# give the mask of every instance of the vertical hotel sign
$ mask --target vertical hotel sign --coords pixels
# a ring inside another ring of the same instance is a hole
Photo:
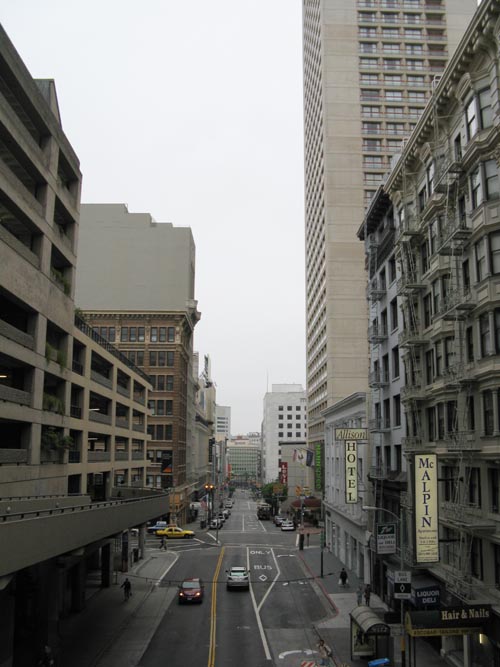
[[[346,504],[357,503],[358,499],[358,487],[357,464],[357,440],[345,440],[345,484]]]
[[[437,475],[437,456],[433,454],[415,455],[414,464],[415,506],[414,510],[415,522],[415,531],[416,559],[417,563],[439,562],[438,504]]]

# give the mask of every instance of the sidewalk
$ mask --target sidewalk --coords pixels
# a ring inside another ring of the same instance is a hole
[[[344,663],[352,667],[366,667],[368,660],[359,658],[350,659],[350,613],[357,605],[357,599],[356,592],[359,584],[365,585],[353,572],[348,571],[349,579],[349,586],[345,589],[338,584],[340,570],[344,565],[340,560],[326,549],[323,550],[323,578],[321,578],[321,550],[319,546],[319,540],[311,537],[311,545],[298,553],[303,562],[306,569],[314,578],[316,583],[330,602],[334,616],[320,623],[315,626],[318,635],[325,639],[326,643],[332,647],[336,664],[340,665]],[[417,657],[417,664],[427,667],[443,667],[447,664],[432,647],[422,639],[418,639],[416,651]],[[382,617],[388,606],[373,592],[370,599],[370,607]],[[396,662],[391,664],[400,664],[400,655],[395,655]],[[407,655],[406,664],[409,664]]]
[[[118,573],[116,581],[107,589],[99,589],[87,600],[85,609],[81,612],[61,621],[59,628],[61,643],[58,665],[61,667],[134,667],[138,664],[166,610],[177,592],[170,587],[159,587],[160,581],[168,572],[179,556],[171,551],[155,551],[149,550],[146,559],[135,564],[128,573]],[[126,602],[120,585],[127,576],[132,583],[132,597]]]

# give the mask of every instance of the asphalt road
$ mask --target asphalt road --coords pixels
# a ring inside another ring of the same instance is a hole
[[[269,667],[274,664],[283,667],[295,667],[311,656],[317,640],[311,626],[330,613],[314,584],[304,573],[297,555],[297,536],[295,532],[283,532],[270,521],[259,521],[256,517],[256,504],[240,491],[236,494],[231,516],[220,531],[199,531],[193,540],[169,541],[168,548],[179,552],[179,558],[162,584],[174,588],[186,577],[200,576],[205,582],[205,596],[202,605],[180,605],[174,598],[141,661],[141,667],[157,667],[167,664],[171,667],[199,666],[216,667]],[[250,571],[251,591],[226,590],[225,572],[231,565],[246,565]]]

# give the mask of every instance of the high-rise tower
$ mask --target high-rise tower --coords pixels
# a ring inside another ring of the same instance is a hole
[[[364,214],[364,210],[389,166],[391,155],[398,152],[405,137],[411,133],[430,95],[435,77],[439,76],[457,45],[477,6],[476,0],[303,0],[303,37],[306,239],[307,384],[309,444],[322,442],[324,429],[323,410],[351,393],[368,390],[368,364],[366,282],[363,245],[355,237]]]

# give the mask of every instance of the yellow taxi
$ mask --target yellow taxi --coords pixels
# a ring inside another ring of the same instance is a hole
[[[164,537],[170,539],[193,538],[195,534],[193,530],[186,530],[181,528],[177,526],[168,526],[168,527],[160,529],[155,532],[158,537]]]

